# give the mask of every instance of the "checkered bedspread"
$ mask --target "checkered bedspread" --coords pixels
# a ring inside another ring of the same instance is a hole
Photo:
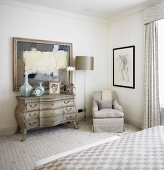
[[[66,170],[64,169],[71,170],[90,170],[99,169],[104,170],[102,169],[111,170],[164,170],[164,127],[159,126],[152,128],[148,129],[128,135],[116,140],[109,142],[81,151],[77,153],[71,154],[69,155],[50,162],[44,165],[37,167],[36,170]]]

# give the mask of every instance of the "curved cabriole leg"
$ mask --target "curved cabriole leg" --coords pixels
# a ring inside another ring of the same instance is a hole
[[[24,129],[22,133],[22,138],[21,142],[25,141],[26,139],[27,129]]]
[[[74,121],[72,122],[75,129],[79,129],[78,125],[76,121]]]

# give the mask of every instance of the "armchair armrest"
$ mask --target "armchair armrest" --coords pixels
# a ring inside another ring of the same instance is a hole
[[[115,99],[113,103],[114,109],[118,110],[122,112],[123,112],[123,107],[119,104],[117,100]]]
[[[96,101],[94,99],[92,109],[92,114],[94,117],[94,114],[97,110],[98,112],[98,105]]]

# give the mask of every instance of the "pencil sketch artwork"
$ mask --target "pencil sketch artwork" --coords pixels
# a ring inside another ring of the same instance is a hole
[[[113,49],[113,85],[116,86],[120,86],[125,87],[132,88],[136,87],[134,86],[135,80],[135,66],[134,61],[135,53],[134,55],[135,50],[135,46],[129,46],[127,47],[117,48]]]
[[[128,57],[127,59],[128,55],[128,54],[124,55],[119,55],[119,57],[117,59],[118,65],[118,69],[117,67],[118,71],[117,70],[118,73],[118,78],[120,82],[129,82],[129,78],[128,65]]]

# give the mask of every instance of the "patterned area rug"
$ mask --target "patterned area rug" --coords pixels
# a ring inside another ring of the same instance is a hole
[[[20,142],[21,138],[21,134],[17,134],[6,136],[0,137],[0,170],[29,170],[34,168],[34,165],[37,161],[59,153],[78,147],[93,143],[93,142],[102,140],[114,135],[127,135],[134,132],[138,131],[138,129],[130,125],[125,125],[125,132],[120,134],[106,133],[93,133],[91,130],[91,121],[83,121],[79,123],[79,129],[73,129],[72,124],[68,123],[63,125],[59,125],[54,127],[36,130],[34,131],[28,132],[26,141]]]
[[[48,160],[46,164],[46,160],[39,161],[41,166],[37,166],[36,170],[164,170],[164,146],[163,148],[164,140],[164,126],[157,126],[155,127],[146,129],[142,131],[120,137],[117,136],[109,137],[108,140],[102,140],[101,143],[89,145],[88,147],[80,147],[79,149],[73,150],[68,153],[66,152],[62,154],[55,155]]]

